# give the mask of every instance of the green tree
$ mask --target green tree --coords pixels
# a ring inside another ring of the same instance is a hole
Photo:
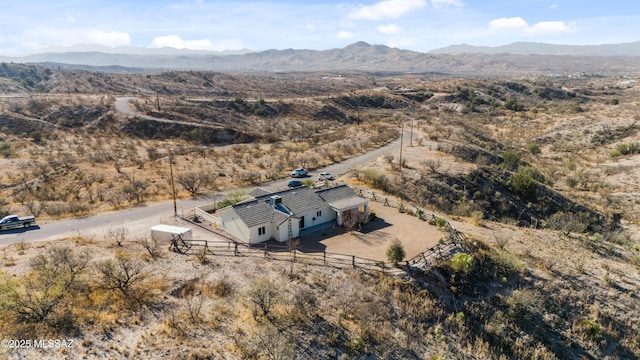
[[[403,246],[401,242],[396,238],[388,247],[386,251],[386,255],[388,260],[396,265],[403,260],[406,254]]]

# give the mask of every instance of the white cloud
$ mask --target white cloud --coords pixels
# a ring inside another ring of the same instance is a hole
[[[214,43],[208,39],[194,40],[185,40],[177,35],[169,35],[165,36],[160,36],[153,39],[151,43],[151,47],[169,47],[179,49],[181,49],[215,51],[241,49],[242,46],[241,42],[233,40],[225,40]]]
[[[573,31],[572,27],[561,21],[549,21],[547,22],[539,22],[529,27],[525,31],[525,33],[530,36],[540,35],[547,34],[555,34],[571,32]]]
[[[316,25],[311,23],[307,23],[305,26],[306,29],[309,30],[316,30]]]
[[[353,38],[354,36],[354,34],[350,32],[346,31],[341,31],[336,34],[336,36],[337,38],[342,39],[346,39]]]
[[[375,4],[362,7],[358,10],[348,15],[350,19],[354,19],[377,20],[387,18],[397,18],[414,10],[424,7],[426,4],[426,0],[383,0]]]
[[[98,44],[110,46],[114,47],[117,46],[123,46],[131,44],[131,38],[129,34],[125,32],[110,31],[106,31],[94,29],[89,29],[91,30],[86,31],[82,37],[87,42],[93,44]]]
[[[386,43],[387,46],[395,48],[404,48],[416,45],[416,41],[412,40],[414,39],[404,38],[406,39],[396,39]]]
[[[382,25],[378,26],[378,31],[383,34],[397,34],[401,32],[402,30],[401,28],[394,24],[391,24],[387,25]]]
[[[465,5],[462,1],[458,0],[431,0],[431,3],[434,8],[441,8],[449,6],[459,7],[463,7]]]
[[[513,17],[511,18],[501,18],[493,20],[489,24],[489,28],[493,30],[504,30],[519,29],[523,29],[529,27],[525,20],[519,17]]]
[[[508,30],[519,30],[528,36],[533,36],[551,34],[555,34],[572,32],[574,31],[573,27],[562,21],[547,21],[539,22],[533,25],[529,25],[525,20],[519,17],[514,17],[510,18],[501,18],[494,20],[489,23],[489,29],[499,31]]]
[[[556,8],[557,10],[558,6],[557,4],[554,4],[550,5],[550,8],[555,10]]]

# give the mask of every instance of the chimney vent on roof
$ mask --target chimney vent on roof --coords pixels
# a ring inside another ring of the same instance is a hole
[[[281,196],[277,195],[274,195],[270,197],[270,201],[269,203],[272,208],[276,208],[274,207],[282,203],[282,199]]]

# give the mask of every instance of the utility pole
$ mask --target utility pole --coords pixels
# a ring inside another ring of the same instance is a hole
[[[403,139],[403,130],[404,122],[402,122],[401,125],[400,143],[400,147],[399,164],[399,170],[401,177],[402,175],[402,157]]]
[[[169,147],[168,152],[168,158],[170,171],[171,181],[172,193],[173,201],[174,213],[174,217],[177,218],[177,210],[176,195],[174,179],[172,165],[172,159],[171,150]]]
[[[414,120],[415,119],[411,118],[411,126],[410,143],[410,147],[414,146],[412,145],[413,133],[413,126]]]

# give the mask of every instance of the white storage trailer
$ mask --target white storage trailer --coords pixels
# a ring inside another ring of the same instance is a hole
[[[184,240],[192,239],[192,230],[188,228],[174,226],[161,224],[151,227],[151,234],[153,240],[160,241],[164,241],[169,242],[175,237],[179,237]]]

